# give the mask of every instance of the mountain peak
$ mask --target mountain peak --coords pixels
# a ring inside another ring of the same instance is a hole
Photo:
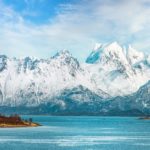
[[[60,50],[59,54],[66,55],[71,55],[71,53],[67,50],[65,49],[61,51]]]
[[[144,59],[144,55],[143,52],[140,52],[132,47],[133,46],[129,45],[127,51],[127,57],[128,61],[132,64],[134,64]]]
[[[107,45],[102,46],[102,44],[97,44],[94,49],[89,56],[86,61],[88,63],[95,63],[100,61],[102,56],[104,59],[104,57],[108,59],[108,58],[112,59],[113,56],[113,58],[116,57],[118,58],[123,57],[121,58],[125,57],[123,56],[124,54],[123,49],[117,42],[113,42]]]
[[[58,63],[58,64],[70,66],[70,67],[75,69],[79,68],[80,65],[79,64],[78,60],[72,56],[72,54],[67,50],[63,50],[61,51],[57,53],[55,53],[57,54],[52,57],[53,63]]]
[[[87,63],[96,63],[100,61],[102,59],[108,61],[106,62],[113,60],[117,60],[125,62],[127,65],[128,61],[130,64],[134,64],[143,60],[145,57],[143,53],[144,52],[140,52],[135,49],[130,45],[126,48],[123,47],[115,41],[116,42],[109,43],[111,44],[103,45],[99,43],[96,43],[96,44],[93,50],[89,56],[86,60]]]
[[[61,51],[56,53],[52,58],[56,58],[61,57],[61,58],[72,57],[71,53],[67,50],[63,50]]]
[[[101,47],[102,49],[102,44],[100,43],[96,43],[93,49],[93,51],[96,51],[100,49]]]
[[[116,41],[112,42],[108,45],[114,46],[118,46],[119,45],[120,46],[118,42]]]
[[[115,50],[119,51],[122,51],[122,47],[116,42],[113,42],[109,44],[105,47],[105,50],[110,51],[117,51]]]

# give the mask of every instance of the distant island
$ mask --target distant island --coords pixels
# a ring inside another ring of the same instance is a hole
[[[13,115],[9,116],[1,115],[0,113],[0,128],[11,128],[15,127],[13,128],[18,127],[35,127],[40,126],[40,124],[32,122],[32,118],[29,118],[29,120],[25,120],[23,119],[18,115]]]
[[[150,116],[145,116],[143,117],[138,118],[141,120],[150,120]]]

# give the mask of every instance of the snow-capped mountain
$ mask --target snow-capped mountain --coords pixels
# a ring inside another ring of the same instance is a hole
[[[139,52],[130,46],[127,48],[123,48],[116,42],[106,45],[99,45],[96,50],[95,48],[85,62],[89,65],[85,65],[85,70],[89,70],[91,74],[91,78],[95,81],[97,88],[101,89],[106,92],[110,94],[111,96],[126,95],[134,92],[138,90],[140,86],[146,83],[150,78],[150,71],[148,59],[147,60],[148,56],[146,56],[141,52]]]
[[[71,113],[72,114],[114,114],[114,111],[119,112],[132,112],[133,109],[143,112],[142,109],[149,105],[149,99],[148,101],[144,99],[146,94],[144,94],[138,99],[139,93],[145,93],[145,88],[138,89],[148,82],[150,78],[150,57],[136,50],[130,46],[126,47],[121,46],[116,42],[109,44],[96,44],[93,50],[86,60],[86,63],[79,63],[77,59],[72,56],[68,51],[62,51],[48,59],[40,59],[27,57],[22,59],[10,58],[4,55],[0,55],[0,110],[3,111],[7,107],[14,112],[23,112],[36,113],[67,114]],[[134,103],[137,107],[134,108]],[[130,107],[125,107],[130,104]]]
[[[79,85],[83,85],[90,88],[91,90],[96,88],[89,77],[87,72],[81,68],[79,62],[67,51],[62,51],[51,58],[46,60],[41,59],[41,60],[36,59],[28,57],[21,59],[10,59],[5,56],[0,56],[0,71],[1,69],[0,76],[0,105],[5,105],[16,106],[20,105],[35,106],[49,101],[53,97],[59,94],[62,90],[74,87]],[[105,92],[101,91],[102,90],[97,90],[98,93],[103,96],[106,96]]]

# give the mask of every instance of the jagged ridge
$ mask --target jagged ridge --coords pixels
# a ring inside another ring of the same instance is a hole
[[[48,59],[39,59],[27,57],[22,59],[10,58],[3,55],[0,56],[0,104],[1,108],[7,107],[20,109],[24,110],[33,109],[28,112],[63,113],[79,114],[80,113],[84,114],[88,113],[95,114],[115,114],[114,111],[118,112],[119,111],[124,112],[128,111],[131,112],[135,109],[142,113],[147,112],[146,106],[149,106],[149,99],[144,99],[148,93],[145,93],[145,89],[139,89],[143,92],[135,92],[150,79],[150,70],[149,57],[129,46],[128,48],[123,48],[116,42],[103,45],[98,43],[84,64],[79,63],[68,51],[61,51],[54,56]],[[139,93],[144,93],[139,99],[138,97]],[[137,105],[134,107],[134,102]]]

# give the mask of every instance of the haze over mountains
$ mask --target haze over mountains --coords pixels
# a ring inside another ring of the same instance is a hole
[[[54,56],[48,59],[38,59],[27,57],[22,59],[10,58],[4,55],[0,55],[0,110],[6,112],[10,112],[34,114],[50,114],[87,115],[115,115],[119,114],[124,115],[130,115],[149,114],[150,102],[150,83],[148,82],[150,78],[150,56],[138,51],[130,46],[126,47],[122,47],[116,42],[109,44],[97,44],[91,53],[87,58],[85,63],[79,63],[77,59],[72,56],[68,51],[61,51]]]

